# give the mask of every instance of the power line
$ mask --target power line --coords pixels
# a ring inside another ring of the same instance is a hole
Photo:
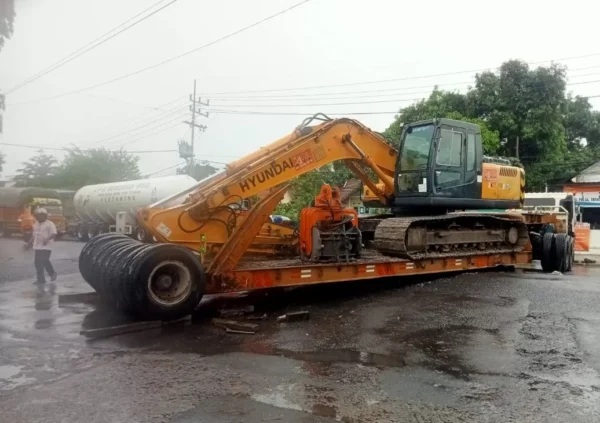
[[[423,100],[426,97],[409,99],[405,98],[400,98],[388,100],[355,101],[342,103],[317,103],[311,104],[303,103],[283,104],[279,103],[275,104],[258,104],[254,103],[236,104],[227,104],[228,100],[220,99],[210,100],[219,101],[223,103],[215,105],[221,109],[210,109],[211,112],[225,112],[231,107],[298,107],[308,106],[313,107],[339,105],[347,105],[402,102],[413,101],[415,102]],[[354,98],[373,98],[392,97],[400,94],[382,94],[378,95],[362,95],[349,97],[347,96],[342,97],[298,98],[251,98],[253,97],[233,99],[230,100],[247,101],[255,100],[263,102],[280,101],[284,100],[295,101],[314,101],[338,99],[345,100],[350,100]],[[585,81],[569,84],[572,85],[577,85],[600,82],[600,80],[594,80],[592,81]],[[405,94],[430,94],[434,91],[424,91],[420,92],[402,93]],[[593,98],[598,96],[585,96],[579,95],[579,97]],[[462,94],[459,90],[450,92]],[[379,92],[389,90],[376,90]],[[342,94],[353,94],[352,92]]]
[[[248,100],[271,101],[285,99],[293,99],[297,97],[304,97],[317,99],[317,97],[331,95],[348,95],[374,93],[387,93],[384,95],[372,95],[375,97],[392,96],[391,92],[400,91],[404,94],[414,94],[431,93],[431,90],[436,87],[442,87],[462,85],[471,85],[475,81],[462,81],[464,82],[449,83],[443,84],[433,83],[425,85],[371,90],[366,90],[335,92],[321,92],[306,94],[300,94],[292,93],[280,95],[267,95],[231,96],[211,96],[211,101],[242,100]],[[410,92],[405,92],[406,90],[415,89],[424,89],[425,87],[430,91]],[[589,74],[575,75],[571,77],[597,75],[600,73],[587,73]],[[600,67],[600,66],[573,69],[573,71]],[[566,83],[568,85],[579,84],[577,83]],[[358,98],[364,96],[354,96],[351,98]],[[366,95],[363,97],[371,97],[371,95]]]
[[[184,161],[175,165],[170,166],[154,172],[145,175],[149,176],[164,172],[180,166],[186,166],[188,163]],[[206,162],[214,164],[223,165],[227,165],[227,163],[218,162],[209,160],[201,159],[197,160],[200,162]]]
[[[149,129],[153,126],[157,124],[162,120],[170,116],[168,120],[169,122],[173,120],[173,116],[172,115],[177,114],[176,118],[179,119],[183,114],[184,110],[186,110],[186,106],[181,105],[176,106],[176,107],[169,109],[164,113],[159,116],[153,116],[142,121],[141,121],[133,127],[127,130],[111,136],[93,142],[96,143],[104,143],[107,141],[113,140],[127,134],[140,130],[143,132]],[[116,140],[108,145],[112,145],[117,143],[121,141]],[[139,134],[133,134],[136,136]]]
[[[80,56],[93,49],[101,45],[127,30],[133,27],[159,12],[177,1],[178,0],[172,0],[167,4],[154,11],[113,34],[109,36],[108,35],[122,26],[135,19],[139,16],[166,0],[160,0],[160,1],[145,9],[131,18],[112,29],[98,38],[66,56],[57,62],[39,72],[35,75],[18,84],[7,91],[7,95],[25,86],[47,74],[61,67]],[[101,39],[107,36],[109,38]]]
[[[291,88],[286,88],[259,90],[234,91],[226,92],[203,92],[202,94],[211,96],[227,94],[237,94],[254,93],[273,92],[292,91],[312,89],[330,88],[363,85],[411,80],[431,78],[435,77],[457,75],[461,74],[483,72],[491,69],[496,70],[501,68],[499,67],[486,67],[488,68],[483,68],[434,74],[422,75],[407,77],[368,81],[337,84],[311,86],[307,86]],[[530,62],[527,64],[536,64],[559,61],[571,60],[596,56],[600,56],[600,52],[587,55],[553,59],[536,62]]]
[[[42,150],[65,151],[79,150],[84,151],[88,151],[99,150],[97,149],[82,149],[76,146],[71,147],[73,148],[63,147],[57,147],[39,146],[31,145],[17,144],[2,142],[0,145],[32,149]],[[176,152],[177,150],[171,149],[173,150],[139,150],[135,151],[113,150],[107,150],[105,151],[116,152],[123,151],[132,154],[159,153]]]
[[[179,122],[175,124],[164,128],[162,128],[156,131],[128,141],[122,144],[119,148],[123,148],[126,145],[132,144],[150,136],[152,136],[170,129],[175,127],[180,126],[180,122]],[[178,120],[182,117],[178,117],[177,120]],[[154,128],[152,129],[156,129],[158,128]]]
[[[221,98],[213,99],[211,96],[211,101],[215,102],[219,102],[226,103],[229,101],[263,101],[267,102],[272,101],[283,101],[287,100],[296,101],[329,100],[357,98],[384,97],[389,97],[398,96],[398,93],[389,93],[387,94],[381,94],[377,95],[373,94],[361,95],[357,95],[350,97],[346,96],[326,97],[319,97],[297,98],[292,97],[276,98],[260,98],[252,97],[230,98]],[[410,95],[427,94],[431,94],[431,90],[427,91],[401,93],[400,95]]]
[[[120,146],[119,150],[107,150],[110,151],[123,151],[124,146],[141,140],[148,137],[162,132],[180,125],[179,122],[174,125],[159,129],[160,126],[173,121],[173,118],[155,127],[149,127],[148,130],[153,130],[158,129],[158,130],[133,139],[134,140],[129,140]],[[75,149],[80,149],[84,151],[94,150],[89,148],[82,149],[74,144],[72,148],[66,147],[50,147],[5,143],[0,143],[0,146],[3,145],[18,147],[40,149],[63,151],[67,151]],[[157,153],[176,152],[179,150],[172,149],[170,150],[145,150],[127,151],[125,152],[138,154],[149,153]],[[176,120],[180,120],[182,116],[176,116]],[[144,131],[135,135],[141,135]]]
[[[172,166],[147,174],[145,175],[148,176],[149,176],[157,174],[177,167],[186,165],[186,162],[182,162]]]
[[[409,102],[419,101],[423,98],[412,98],[410,99],[404,98],[402,99],[381,100],[359,101],[350,102],[332,103],[297,104],[232,104],[234,105],[224,104],[218,106],[221,107],[286,107],[314,107],[327,106],[350,105],[372,104],[379,103]]]
[[[263,111],[265,112],[257,111],[231,110],[213,109],[209,109],[209,113],[222,114],[231,114],[254,115],[265,115],[274,116],[279,115],[302,116],[311,116],[315,113],[311,112],[275,112]],[[385,111],[363,112],[327,112],[327,114],[332,116],[341,115],[343,116],[348,115],[368,115],[391,114],[396,114],[400,113],[402,109],[394,111]]]
[[[103,126],[99,129],[109,128],[114,126],[118,127],[123,125],[120,125],[124,123],[130,124],[129,123],[138,121],[141,122],[153,119],[150,116],[150,119],[146,118],[139,120],[137,119],[141,117],[148,115],[157,111],[162,111],[166,112],[172,109],[163,110],[162,108],[178,101],[188,96],[180,96],[175,99],[159,105],[152,108],[153,110],[146,111],[136,115],[128,119],[117,122],[113,122]]]
[[[171,62],[194,53],[225,40],[240,34],[250,29],[279,16],[312,0],[304,0],[283,10],[253,23],[201,46],[157,63],[127,74],[90,86],[69,92],[47,97],[41,99],[18,103],[14,104],[28,104],[55,99],[89,90],[119,81],[155,68]]]

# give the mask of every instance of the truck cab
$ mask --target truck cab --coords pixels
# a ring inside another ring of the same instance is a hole
[[[48,220],[54,223],[57,229],[58,238],[66,233],[66,220],[63,214],[63,209],[61,200],[56,198],[40,197],[35,197],[30,199],[30,201],[24,204],[22,212],[19,216],[20,229],[24,239],[29,240],[33,232],[33,226],[35,223],[35,211],[39,208],[44,208],[48,213]]]
[[[5,236],[10,236],[16,233],[20,233],[25,240],[29,240],[32,234],[35,221],[34,213],[37,208],[42,207],[48,211],[48,219],[56,225],[58,236],[62,236],[66,230],[66,226],[62,208],[62,203],[56,191],[51,189],[29,187],[27,188],[0,188],[0,232]]]

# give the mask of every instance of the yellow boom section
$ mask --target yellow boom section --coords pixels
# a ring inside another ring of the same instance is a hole
[[[355,175],[375,193],[385,207],[389,205],[393,195],[393,184],[397,152],[381,136],[355,120],[345,118],[327,121],[317,126],[300,126],[292,133],[249,155],[228,165],[225,171],[197,185],[193,191],[180,194],[187,196],[185,203],[176,206],[163,208],[165,204],[160,203],[138,211],[138,220],[160,241],[180,244],[196,250],[207,249],[209,253],[217,250],[231,238],[234,233],[243,230],[245,218],[252,214],[252,219],[265,218],[264,225],[257,231],[253,230],[244,237],[253,237],[249,250],[256,249],[274,253],[277,246],[289,245],[290,229],[266,223],[268,217],[285,191],[282,187],[298,176],[339,160],[344,161]],[[252,199],[257,197],[262,199],[249,211],[240,211],[236,206],[246,199]],[[369,168],[379,180],[374,182],[363,169]],[[269,195],[277,190],[275,197]],[[256,207],[264,208],[257,212]]]

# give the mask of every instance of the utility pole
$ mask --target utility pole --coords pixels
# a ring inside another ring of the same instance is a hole
[[[183,121],[183,123],[188,124],[191,129],[191,147],[184,153],[182,153],[182,148],[180,143],[180,157],[189,159],[189,168],[191,173],[193,173],[195,165],[195,154],[194,150],[195,138],[195,129],[199,129],[203,133],[206,129],[206,125],[201,125],[196,123],[196,117],[198,116],[209,117],[209,112],[202,112],[202,106],[209,107],[209,100],[203,102],[201,97],[196,97],[196,80],[194,80],[193,92],[190,96],[190,102],[192,103],[189,107],[191,114],[191,121]]]

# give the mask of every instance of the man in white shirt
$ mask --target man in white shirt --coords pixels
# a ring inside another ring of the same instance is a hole
[[[53,222],[47,219],[49,213],[43,208],[38,208],[35,212],[35,217],[37,221],[33,227],[33,234],[28,246],[33,246],[35,256],[34,263],[37,274],[37,278],[35,283],[40,284],[46,283],[44,270],[47,271],[52,281],[56,280],[57,275],[50,261],[50,257],[54,240],[57,234],[57,229]]]

